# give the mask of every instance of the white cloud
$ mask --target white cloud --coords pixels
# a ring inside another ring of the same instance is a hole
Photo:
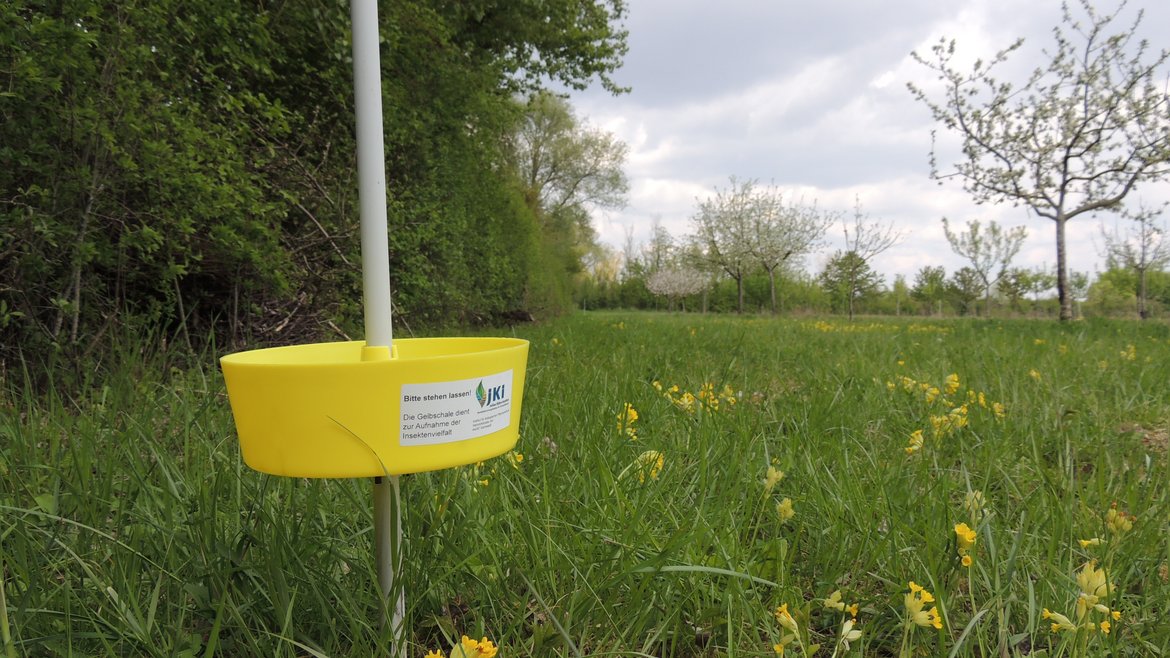
[[[940,186],[928,178],[933,123],[929,111],[904,88],[909,80],[930,90],[934,74],[909,56],[915,50],[925,55],[942,36],[956,38],[960,63],[989,57],[1022,34],[1030,40],[1003,74],[1032,69],[1060,14],[1058,3],[1021,4],[1007,0],[968,0],[961,4],[914,0],[874,3],[861,0],[827,0],[821,3],[728,2],[716,8],[707,3],[639,0],[630,5],[630,52],[618,83],[633,85],[634,93],[616,98],[593,91],[574,95],[575,106],[591,123],[611,131],[630,146],[627,174],[632,182],[628,208],[596,218],[600,240],[620,250],[630,231],[637,242],[647,240],[655,217],[675,236],[685,235],[696,200],[727,184],[730,175],[770,182],[827,208],[849,213],[857,196],[871,217],[891,221],[907,234],[904,241],[874,262],[890,282],[897,273],[911,278],[922,265],[943,265],[950,272],[964,264],[947,245],[939,220],[944,216],[959,224],[971,219],[992,220],[1006,226],[1027,225],[1030,235],[1016,263],[1033,268],[1056,262],[1052,223],[1010,206],[976,206],[955,180]],[[1068,224],[1070,267],[1084,271],[1100,267],[1092,239],[1098,220],[1083,217]],[[1170,23],[1170,5],[1146,1],[1146,26]],[[952,136],[939,133],[940,166],[948,167],[957,142]],[[1170,200],[1167,185],[1145,191],[1146,199]],[[819,267],[824,254],[808,261],[811,269]]]

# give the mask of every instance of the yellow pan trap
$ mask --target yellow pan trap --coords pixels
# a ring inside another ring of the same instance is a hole
[[[302,477],[369,477],[421,472],[475,463],[511,450],[517,441],[529,342],[511,338],[426,338],[393,340],[393,355],[385,348],[367,348],[363,341],[308,344],[241,352],[222,357],[221,364],[245,462],[253,469],[276,475]]]

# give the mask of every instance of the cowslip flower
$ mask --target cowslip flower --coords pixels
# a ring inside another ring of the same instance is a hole
[[[624,434],[632,440],[637,440],[637,430],[635,424],[639,417],[639,415],[635,408],[627,401],[622,411],[616,415],[618,421],[617,426],[619,432]]]
[[[774,487],[785,477],[785,473],[773,466],[768,466],[763,483],[764,488],[766,493],[771,492]]]
[[[952,373],[945,378],[944,389],[947,395],[953,395],[960,388],[960,380],[957,373]]]
[[[648,450],[640,454],[636,461],[639,482],[644,483],[647,478],[654,480],[658,479],[660,473],[664,466],[664,454],[655,450]]]
[[[904,603],[908,616],[908,625],[929,626],[938,629],[942,629],[942,622],[936,606],[926,609],[925,605],[935,601],[932,594],[911,580],[909,586],[909,591],[904,598]]]
[[[1053,612],[1045,607],[1042,612],[1042,618],[1051,621],[1051,632],[1056,633],[1062,631],[1076,631],[1077,628],[1068,617],[1062,614]]]
[[[986,502],[984,495],[981,490],[974,490],[967,493],[962,506],[974,523],[983,517]]]
[[[848,653],[850,646],[850,642],[857,641],[862,635],[862,631],[854,628],[855,620],[851,618],[845,621],[842,626],[839,642],[843,649]]]
[[[795,619],[788,610],[788,605],[786,603],[781,605],[775,610],[774,615],[781,627],[793,633],[798,633],[799,629]]]
[[[1078,597],[1076,605],[1076,617],[1079,621],[1084,619],[1090,609],[1095,609],[1108,612],[1108,608],[1100,605],[1100,601],[1111,594],[1113,587],[1108,581],[1106,573],[1103,569],[1096,568],[1096,560],[1086,563],[1076,577],[1076,582],[1081,591]]]
[[[959,523],[954,526],[954,530],[957,540],[957,548],[963,567],[970,567],[973,562],[970,552],[976,541],[977,533],[973,530],[965,523]]]
[[[1106,513],[1106,527],[1114,534],[1121,534],[1132,530],[1134,521],[1136,517],[1126,512],[1118,510],[1115,501]]]
[[[485,637],[478,641],[463,635],[460,643],[452,652],[452,658],[493,658],[498,653],[498,648],[492,641]],[[456,649],[460,652],[461,656],[455,656]]]
[[[856,619],[859,609],[859,604],[855,603],[846,605],[842,599],[842,594],[840,590],[836,590],[827,598],[823,600],[823,604],[826,609],[830,609],[849,614],[852,618]]]
[[[912,454],[922,449],[924,445],[924,439],[923,430],[919,429],[910,434],[908,445],[904,449],[907,455]]]
[[[778,503],[776,508],[781,524],[785,523],[794,517],[795,513],[792,501],[791,499],[786,497]]]

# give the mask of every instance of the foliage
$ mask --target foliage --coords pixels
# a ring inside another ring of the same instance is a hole
[[[945,269],[941,266],[923,266],[915,275],[914,283],[911,292],[913,298],[927,303],[932,314],[941,313],[941,304],[947,294],[946,277]]]
[[[1155,224],[1153,220],[1162,211],[1142,209],[1135,213],[1125,213],[1127,217],[1138,223],[1136,227],[1122,232],[1115,227],[1114,232],[1109,232],[1102,226],[1101,231],[1108,268],[1119,266],[1133,270],[1137,279],[1135,288],[1138,314],[1140,318],[1146,319],[1151,315],[1147,304],[1149,297],[1148,280],[1150,273],[1162,270],[1170,261],[1170,240],[1166,240],[1164,228]]]
[[[992,220],[984,230],[978,220],[969,220],[965,231],[952,232],[948,220],[943,218],[944,233],[952,249],[956,254],[965,258],[971,263],[971,268],[979,275],[985,289],[986,311],[990,313],[990,305],[994,288],[1004,275],[1027,235],[1025,227],[1017,227],[1005,230]]]
[[[983,281],[977,272],[972,267],[963,267],[953,273],[951,278],[948,282],[948,291],[962,315],[973,314],[975,310],[974,303],[983,292]]]
[[[554,314],[569,308],[573,282],[583,270],[586,257],[597,249],[590,213],[593,209],[622,207],[629,184],[622,169],[628,148],[611,134],[588,126],[579,121],[566,101],[548,92],[537,92],[527,100],[518,126],[508,140],[506,152],[509,164],[523,187],[525,202],[540,226],[542,273],[552,273],[548,280],[536,279],[540,285],[529,287],[525,305],[539,315]]]
[[[941,171],[932,152],[932,174],[937,180],[957,176],[977,203],[1009,203],[1026,206],[1038,216],[1054,221],[1057,233],[1057,285],[1062,320],[1072,319],[1064,236],[1066,222],[1082,214],[1119,209],[1124,199],[1139,186],[1164,179],[1170,171],[1170,101],[1162,87],[1169,50],[1150,54],[1148,44],[1135,36],[1143,13],[1139,12],[1130,26],[1114,30],[1124,8],[1124,2],[1109,14],[1097,11],[1088,0],[1079,1],[1084,23],[1065,4],[1061,24],[1054,29],[1054,46],[1044,54],[1050,59],[1018,86],[995,77],[995,70],[1023,47],[1022,39],[986,60],[977,60],[969,73],[955,66],[956,43],[942,38],[928,57],[915,53],[916,60],[936,73],[941,89],[935,90],[909,85],[913,95],[928,106],[937,122],[961,139],[962,157],[951,171]]]
[[[27,356],[59,350],[76,355],[106,348],[117,325],[158,324],[184,342],[216,334],[223,342],[288,341],[344,332],[358,322],[360,293],[347,6],[317,1],[284,5],[74,0],[54,5],[20,0],[0,7],[0,36],[8,79],[0,101],[0,325],[6,358],[22,346]],[[522,114],[510,91],[535,90],[542,78],[580,87],[599,77],[607,86],[625,48],[624,3],[565,0],[535,6],[525,3],[393,3],[380,8],[392,280],[396,313],[406,326],[485,321],[515,312],[544,289],[541,305],[567,309],[571,273],[572,249],[542,249],[546,227],[524,203],[524,191],[502,150]],[[555,221],[580,227],[582,218],[572,213]]]
[[[856,305],[877,293],[882,283],[882,276],[874,271],[867,261],[854,251],[842,252],[838,251],[829,259],[820,275],[819,280],[831,300],[834,312],[847,313],[852,318]]]

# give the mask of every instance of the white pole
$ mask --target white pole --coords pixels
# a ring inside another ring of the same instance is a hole
[[[383,135],[378,24],[376,0],[352,0],[351,8],[354,81],[361,234],[366,345],[372,347],[390,347],[392,343],[388,241],[386,209],[386,184]]]
[[[381,92],[378,21],[376,0],[351,0],[352,41],[360,211],[364,309],[366,347],[361,354],[363,359],[390,358],[392,342],[386,190]],[[383,624],[389,622],[392,641],[391,655],[397,658],[406,658],[404,621],[405,599],[404,587],[395,580],[402,567],[402,540],[399,480],[397,476],[375,477],[373,488],[375,558],[377,563],[378,583],[383,605]]]

